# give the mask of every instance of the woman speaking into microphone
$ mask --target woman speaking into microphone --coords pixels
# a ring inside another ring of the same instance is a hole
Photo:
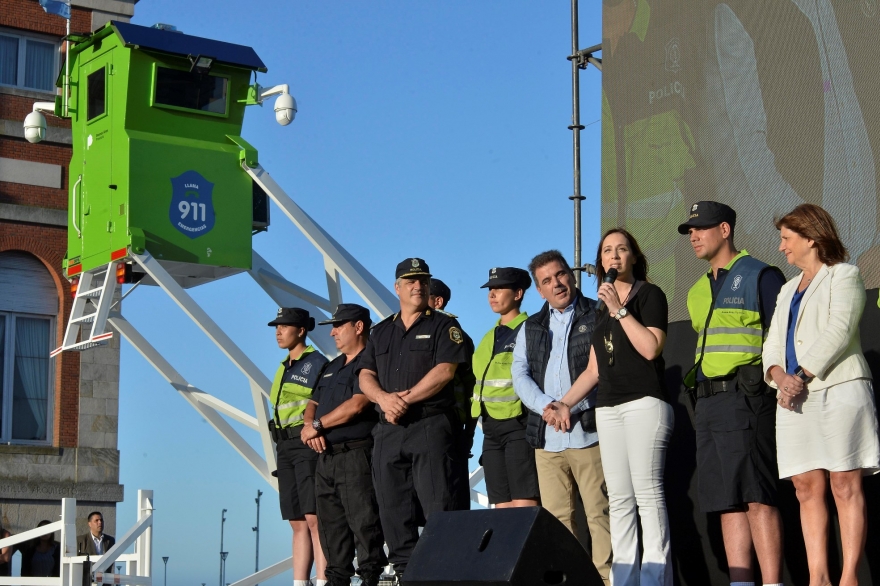
[[[596,419],[601,457],[608,491],[610,510],[610,526],[613,554],[611,581],[616,586],[672,586],[672,574],[668,522],[663,483],[666,450],[674,422],[673,411],[666,398],[662,352],[666,339],[668,308],[666,296],[660,288],[647,282],[647,261],[633,236],[620,227],[604,234],[597,251],[596,266],[600,285],[598,291],[602,309],[597,319],[588,366],[561,401],[548,405],[544,418],[558,429],[567,429],[570,424],[570,405],[574,405],[598,386]],[[637,520],[641,520],[643,554],[640,561]]]

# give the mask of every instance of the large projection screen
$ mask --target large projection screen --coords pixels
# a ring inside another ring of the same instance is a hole
[[[804,201],[820,205],[833,215],[852,262],[859,266],[868,289],[880,286],[880,247],[877,193],[880,167],[880,7],[876,0],[603,0],[602,230],[623,225],[636,236],[650,263],[649,278],[667,292],[671,321],[686,320],[686,291],[709,266],[695,258],[687,238],[676,231],[695,201],[713,199],[731,205],[738,213],[734,244],[760,259],[779,266],[791,277],[795,272],[777,250],[779,237],[772,221]]]

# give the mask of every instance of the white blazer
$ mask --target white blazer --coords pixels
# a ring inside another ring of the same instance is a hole
[[[860,345],[859,323],[864,309],[866,295],[863,281],[856,265],[839,263],[833,266],[823,265],[807,288],[800,305],[795,328],[795,353],[800,366],[816,377],[809,385],[810,390],[819,390],[850,380],[872,377]],[[777,298],[775,310],[763,348],[763,363],[766,382],[776,388],[768,372],[775,364],[785,370],[786,340],[791,301],[801,279],[799,275],[783,285]]]

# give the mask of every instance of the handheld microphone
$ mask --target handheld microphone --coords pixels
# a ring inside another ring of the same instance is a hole
[[[602,282],[605,283],[613,283],[616,279],[618,275],[618,270],[615,268],[610,268],[607,272]],[[604,302],[600,299],[596,309],[597,309],[597,312],[602,312],[606,306]]]

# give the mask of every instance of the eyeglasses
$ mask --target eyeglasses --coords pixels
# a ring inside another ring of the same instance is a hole
[[[607,331],[604,336],[604,346],[607,353],[609,354],[608,363],[609,366],[613,366],[614,362],[614,353],[613,355],[614,347],[612,337],[612,332]]]

